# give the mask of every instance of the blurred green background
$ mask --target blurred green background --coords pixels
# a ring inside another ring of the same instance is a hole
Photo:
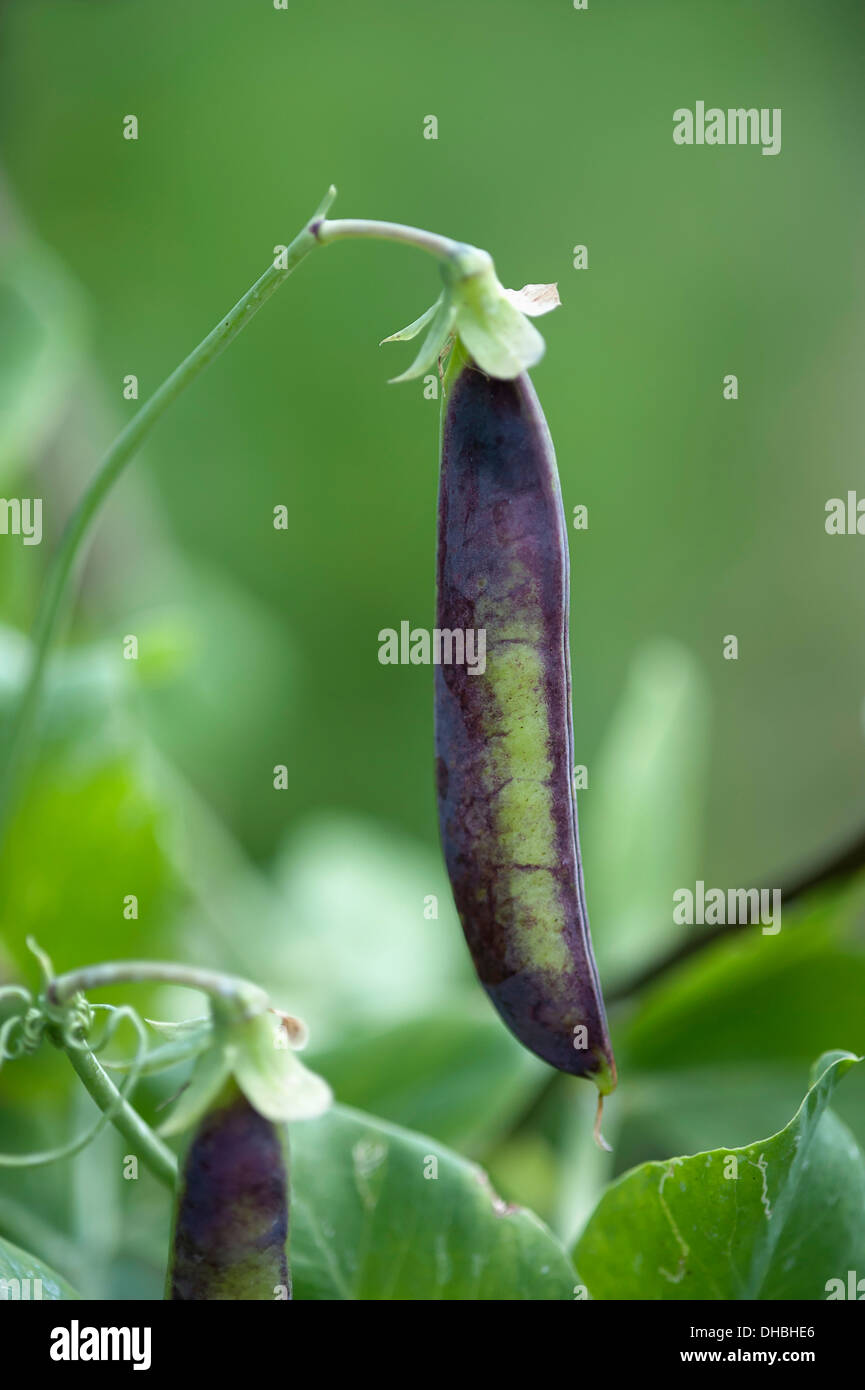
[[[572,649],[577,760],[590,770],[580,806],[589,904],[602,973],[614,986],[673,942],[672,890],[688,884],[780,886],[864,821],[865,590],[858,538],[825,535],[825,502],[861,485],[863,11],[860,3],[595,1],[582,13],[565,0],[272,8],[268,0],[11,0],[0,8],[0,481],[4,495],[44,497],[44,544],[0,537],[2,708],[15,696],[45,564],[72,502],[135,404],[122,398],[123,377],[136,373],[143,400],[302,226],[331,180],[340,188],[334,215],[390,218],[439,230],[491,249],[504,284],[558,280],[564,307],[542,323],[549,351],[534,376],[556,443],[566,509],[588,505],[589,530],[572,534]],[[33,931],[61,969],[102,957],[172,954],[255,973],[312,1023],[315,1059],[343,1099],[435,1135],[485,1160],[500,1188],[566,1230],[576,1229],[609,1170],[584,1150],[585,1098],[512,1045],[474,986],[439,861],[433,792],[431,670],[379,665],[377,632],[402,620],[432,626],[438,409],[419,383],[389,387],[410,349],[375,345],[435,297],[435,267],[403,248],[353,243],[314,253],[235,344],[168,414],[119,486],[98,528],[65,658],[54,665],[40,752],[5,850],[0,905],[4,974],[32,973],[22,942]],[[618,1139],[614,1164],[753,1138],[790,1118],[810,1060],[824,1047],[864,1048],[859,898],[855,893],[807,908],[808,928],[726,944],[612,1017],[624,1087],[609,1109]],[[100,1235],[104,1278],[87,1262],[88,1291],[155,1295],[163,1202],[156,1190]],[[59,1058],[4,1069],[0,1146],[21,1149],[72,1123]],[[72,1261],[91,1206],[62,1169],[4,1177],[0,1229],[21,1240],[32,1203]],[[700,99],[708,105],[783,108],[783,152],[675,147],[671,113]],[[861,1140],[865,1094],[854,1078],[846,1102]],[[122,637],[139,636],[139,662],[122,661]],[[739,401],[722,399],[724,374],[739,376]],[[739,661],[722,660],[722,638],[738,635]],[[126,114],[139,117],[139,140],[121,138]],[[272,789],[273,765],[288,767],[288,790]],[[573,269],[574,245],[588,246],[589,269]],[[423,917],[426,894],[439,895],[438,920]],[[139,896],[138,920],[121,915],[128,893]],[[277,504],[289,509],[288,531],[271,526]],[[188,1003],[130,995],[156,1010]],[[438,140],[422,138],[428,114],[438,117]]]

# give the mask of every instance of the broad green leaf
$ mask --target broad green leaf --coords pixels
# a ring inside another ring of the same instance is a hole
[[[632,974],[660,954],[684,933],[673,921],[673,891],[694,882],[698,870],[704,800],[708,718],[707,692],[701,671],[685,648],[671,641],[659,641],[642,648],[629,671],[626,687],[592,767],[588,790],[579,796],[589,908],[599,969],[605,982]]]
[[[607,1190],[578,1243],[574,1257],[592,1298],[636,1300],[754,1300],[826,1298],[826,1282],[853,1269],[865,1274],[865,1157],[845,1127],[827,1107],[837,1081],[858,1059],[848,1052],[825,1053],[813,1067],[816,1078],[795,1116],[781,1132],[740,1149],[721,1149],[640,1165]]]
[[[430,1138],[391,1126],[352,1110],[337,1106],[328,1116],[292,1127],[292,1264],[295,1298],[311,1300],[477,1301],[564,1300],[572,1298],[576,1277],[564,1250],[538,1218],[527,1210],[507,1207],[494,1194],[483,1171]]]
[[[76,1300],[81,1297],[59,1274],[35,1257],[0,1237],[0,1300],[40,1300],[47,1301]]]

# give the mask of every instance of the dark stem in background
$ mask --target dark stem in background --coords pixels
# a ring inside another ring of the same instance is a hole
[[[791,881],[787,887],[781,889],[781,906],[787,906],[816,889],[848,878],[865,868],[865,831],[860,830],[853,839],[806,873]],[[710,928],[684,941],[623,984],[606,992],[609,1003],[620,1002],[638,993],[645,987],[693,956],[708,949],[723,937],[730,938],[732,925],[728,924]],[[732,927],[732,932],[750,929],[748,924]]]
[[[710,948],[725,936],[729,939],[731,927],[727,925],[711,928],[677,946],[630,979],[604,992],[608,1004],[621,1003],[631,998],[690,958]],[[781,890],[783,904],[787,906],[816,889],[848,878],[865,868],[865,831],[860,831],[851,841],[807,873],[792,881],[787,888]],[[543,1113],[550,1096],[561,1083],[562,1073],[552,1072],[548,1081],[536,1095],[527,1109],[519,1115],[510,1132],[517,1133]],[[748,926],[734,927],[733,931],[748,930]]]

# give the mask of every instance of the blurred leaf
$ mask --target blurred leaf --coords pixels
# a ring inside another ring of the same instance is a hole
[[[41,1280],[41,1297],[43,1301],[77,1300],[81,1297],[65,1280],[48,1266],[18,1247],[0,1238],[0,1300],[15,1296],[9,1292],[4,1292],[3,1281]],[[31,1281],[28,1297],[32,1299],[36,1297]]]
[[[861,917],[865,885],[859,884],[807,904],[777,935],[763,935],[758,927],[733,928],[734,935],[686,962],[648,991],[616,1038],[622,1069],[654,1072],[692,1069],[697,1065],[734,1066],[738,1064],[807,1062],[810,1056],[839,1042],[858,1052],[865,1050],[865,953],[846,939]]]
[[[20,241],[0,246],[0,478],[5,478],[13,468],[28,464],[48,440],[57,424],[60,410],[71,389],[82,354],[83,314],[78,291],[49,250],[37,244]]]
[[[476,990],[440,857],[405,837],[360,819],[337,814],[309,819],[290,840],[276,867],[277,884],[283,896],[284,922],[279,937],[266,943],[269,981],[282,981],[292,994],[286,1005],[307,1020],[315,1046],[329,1049],[339,1039],[350,1040],[357,1026],[364,1021],[378,1029],[385,1023],[412,1018],[422,1011],[459,1004],[460,997],[473,999]],[[438,919],[424,918],[425,899],[432,894],[438,899]]]
[[[342,1103],[373,1111],[386,1120],[433,1134],[439,1140],[476,1153],[492,1137],[508,1127],[549,1079],[551,1071],[520,1046],[495,1018],[442,1010],[377,1031],[364,1032],[331,1051],[313,1051],[313,1065],[327,1078]]]
[[[83,1292],[88,1298],[103,1299],[109,1297],[112,1266],[121,1248],[122,1230],[120,1205],[124,1152],[128,1143],[109,1125],[97,1136],[96,1140],[75,1156],[69,1165],[67,1181],[70,1191],[74,1240],[79,1253],[79,1277]],[[75,1095],[74,1111],[82,1131],[93,1122],[93,1102],[80,1087]]]
[[[606,1192],[574,1252],[581,1275],[593,1298],[654,1300],[693,1299],[823,1299],[829,1278],[846,1278],[848,1269],[865,1269],[865,1157],[841,1122],[826,1108],[837,1081],[858,1059],[847,1053],[824,1054],[813,1069],[816,1079],[792,1121],[779,1133],[740,1149],[721,1149],[644,1165],[624,1176]]]
[[[291,839],[276,868],[284,914],[261,939],[269,988],[309,1023],[314,1063],[332,1084],[337,1098],[476,1152],[508,1127],[549,1076],[549,1072],[516,1043],[482,998],[471,968],[440,858],[405,837],[358,818],[336,815],[311,818]],[[437,899],[438,918],[426,918],[423,911],[431,896]]]
[[[4,842],[0,862],[0,935],[9,959],[29,975],[33,962],[23,943],[31,933],[61,969],[70,962],[70,948],[76,963],[139,953],[145,939],[152,954],[166,925],[166,905],[178,885],[159,843],[157,829],[166,809],[144,777],[141,740],[130,719],[127,695],[134,681],[118,651],[113,658],[104,645],[66,652],[52,663],[40,715],[39,760],[27,770]],[[0,628],[0,720],[7,721],[29,658],[29,642],[10,628]],[[137,898],[137,917],[126,899]]]
[[[507,1201],[527,1205],[551,1226],[560,1167],[559,1157],[547,1137],[532,1130],[526,1130],[504,1142],[485,1163],[496,1191]]]
[[[701,845],[702,813],[705,804],[708,696],[700,668],[685,648],[671,641],[657,641],[642,648],[632,664],[625,689],[592,767],[588,791],[581,795],[581,809],[588,902],[601,977],[609,981],[639,970],[680,936],[683,929],[673,923],[673,892],[694,880]]]
[[[11,956],[29,977],[33,963],[25,948],[26,937],[32,934],[60,968],[89,961],[154,953],[165,924],[165,900],[173,884],[158,845],[156,830],[160,809],[144,795],[134,756],[91,746],[87,754],[57,756],[38,766],[7,835],[2,860],[2,891],[0,895],[0,936]],[[132,894],[138,899],[137,919],[124,917],[125,899]]]
[[[496,1198],[483,1171],[428,1138],[388,1125],[360,1113],[338,1107],[320,1120],[295,1126],[292,1131],[293,1181],[291,1260],[295,1297],[302,1300],[565,1300],[572,1297],[575,1275],[565,1252],[539,1220],[527,1210],[508,1208]]]
[[[188,776],[228,824],[248,832],[256,818],[273,819],[264,809],[272,796],[272,768],[276,763],[292,764],[298,737],[295,721],[301,672],[295,645],[285,623],[221,569],[200,564],[176,566],[177,601],[126,615],[122,631],[139,635],[139,658],[129,664],[140,668],[140,678],[135,687],[137,714],[166,757]]]
[[[37,1183],[34,1190],[22,1200],[0,1193],[0,1237],[21,1247],[43,1251],[46,1259],[57,1269],[62,1269],[78,1286],[83,1263],[81,1248],[73,1238],[62,1231],[51,1221],[46,1219],[45,1202],[38,1199],[45,1193],[44,1186],[41,1193]],[[44,1179],[47,1170],[41,1169],[37,1170]],[[64,1216],[68,1208],[68,1203],[63,1202]]]
[[[105,745],[129,736],[129,722],[125,707],[135,683],[135,664],[121,660],[118,647],[112,652],[106,643],[71,648],[56,654],[50,663],[39,707],[37,742],[42,752],[96,735]],[[12,626],[0,623],[0,730],[9,720],[29,669],[32,651],[30,639]]]
[[[622,1097],[619,1093],[605,1104],[602,1129],[605,1140],[611,1145],[611,1151],[602,1149],[594,1139],[597,1097],[592,1088],[571,1077],[557,1076],[550,1101],[550,1112],[554,1122],[553,1134],[557,1159],[557,1178],[553,1205],[549,1218],[553,1230],[569,1249],[594,1209],[610,1177],[619,1146],[618,1133],[622,1110]]]
[[[738,1059],[725,1063],[651,1072],[629,1071],[623,1097],[622,1129],[615,1147],[616,1172],[648,1159],[728,1145],[744,1145],[760,1130],[781,1128],[801,1100],[802,1065],[763,1062],[757,1054],[748,1062]]]

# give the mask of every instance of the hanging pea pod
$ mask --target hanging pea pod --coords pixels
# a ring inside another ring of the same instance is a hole
[[[176,1301],[270,1300],[291,1296],[288,1264],[289,1168],[285,1126],[272,1123],[255,1110],[232,1081],[198,1123],[183,1161],[175,1213],[167,1296]]]
[[[444,381],[437,573],[437,627],[449,630],[486,630],[486,670],[480,675],[465,665],[438,665],[434,674],[439,827],[455,902],[480,981],[508,1027],[528,1049],[561,1071],[593,1079],[601,1096],[614,1089],[616,1072],[589,932],[577,828],[568,633],[569,569],[566,527],[553,446],[535,392],[525,371],[503,380],[487,375],[467,356],[458,337]]]

